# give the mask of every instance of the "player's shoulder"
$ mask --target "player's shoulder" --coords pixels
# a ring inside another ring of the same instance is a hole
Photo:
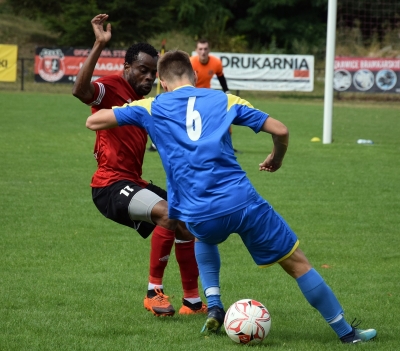
[[[231,107],[238,106],[242,107],[245,106],[250,108],[254,108],[252,104],[246,100],[241,98],[238,96],[231,94],[224,94],[227,96],[228,102],[228,111]]]
[[[122,76],[118,75],[107,75],[109,76],[104,76],[97,79],[97,80],[93,81],[94,84],[98,84],[100,88],[100,86],[104,86],[105,90],[109,92],[113,92],[118,95],[118,91],[122,90],[120,89],[128,90],[132,89],[129,84]]]
[[[122,84],[127,81],[120,75],[114,74],[112,75],[103,76],[93,81],[93,83],[118,83]]]
[[[218,57],[211,54],[209,54],[209,60],[212,61],[210,62],[221,63],[221,59]]]
[[[192,66],[197,67],[200,65],[199,57],[196,54],[195,56],[191,56],[190,59],[190,63],[191,61]]]
[[[219,57],[216,56],[212,54],[209,54],[209,58],[212,60],[220,60]]]
[[[229,107],[228,106],[229,102],[228,95],[226,94],[221,90],[216,90],[208,88],[196,88],[195,94],[194,95],[203,102],[202,103],[207,105],[211,109],[215,108],[214,107],[214,106],[222,104],[221,106]]]
[[[154,97],[151,97],[147,98],[134,101],[130,103],[123,105],[126,106],[137,107],[145,109],[147,112],[147,113],[151,115],[152,104],[155,99]]]

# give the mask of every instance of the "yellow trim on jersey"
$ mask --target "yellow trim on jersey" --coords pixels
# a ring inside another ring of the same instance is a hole
[[[190,84],[185,84],[187,85],[183,85],[178,87],[172,90],[174,91],[178,89],[186,87],[190,87],[194,88],[194,86]]]
[[[290,252],[283,257],[277,261],[273,263],[265,265],[261,265],[258,267],[263,268],[267,268],[271,266],[284,260],[292,255],[294,251],[298,248],[299,244],[299,240],[297,240],[297,241],[293,247]]]
[[[112,109],[117,108],[122,108],[128,106],[139,106],[145,108],[150,115],[151,115],[151,105],[154,99],[153,97],[144,99],[134,101],[130,103],[127,103],[122,106],[113,106]]]
[[[228,101],[227,110],[228,112],[232,106],[237,104],[239,105],[243,105],[247,106],[251,108],[254,108],[249,102],[237,96],[231,94],[227,94]]]

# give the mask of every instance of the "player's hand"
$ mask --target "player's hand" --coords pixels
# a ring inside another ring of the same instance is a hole
[[[224,94],[230,94],[232,93],[228,90],[224,92],[226,93]]]
[[[261,171],[274,172],[278,170],[281,166],[283,161],[277,162],[273,160],[273,156],[271,153],[263,162],[259,164],[259,170]]]
[[[111,38],[111,23],[107,23],[106,30],[104,30],[104,24],[106,20],[110,17],[106,14],[99,14],[92,19],[91,22],[96,39],[96,41],[106,44]]]

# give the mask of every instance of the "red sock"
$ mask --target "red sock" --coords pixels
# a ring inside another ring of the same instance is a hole
[[[159,226],[156,226],[153,232],[151,240],[150,267],[149,282],[156,285],[162,285],[162,282],[165,268],[166,268],[175,238],[175,232],[164,228]]]
[[[181,242],[175,243],[175,250],[176,258],[180,268],[181,277],[183,290],[184,294],[184,298],[195,298],[199,297],[198,285],[198,281],[199,273],[197,263],[195,258],[194,249],[194,241],[190,241],[188,242]]]

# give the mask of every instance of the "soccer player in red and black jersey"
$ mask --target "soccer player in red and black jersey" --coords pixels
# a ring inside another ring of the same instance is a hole
[[[133,126],[97,131],[94,152],[98,167],[92,178],[91,184],[93,201],[98,209],[105,217],[134,229],[145,239],[153,232],[151,243],[149,285],[143,306],[157,316],[162,315],[172,316],[175,312],[163,290],[163,276],[172,247],[175,241],[175,254],[179,265],[183,289],[183,304],[179,311],[180,314],[207,313],[207,306],[200,300],[198,288],[198,270],[194,252],[194,238],[183,223],[168,219],[167,192],[142,178],[142,167],[147,140],[147,134],[144,129]],[[156,76],[158,53],[152,46],[146,43],[133,44],[126,52],[123,74],[106,76],[91,82],[96,63],[107,42],[111,39],[111,23],[104,29],[104,23],[109,17],[105,14],[98,14],[91,21],[96,40],[88,57],[78,73],[72,92],[74,96],[92,107],[92,113],[102,109],[125,104],[142,98],[150,92]]]

